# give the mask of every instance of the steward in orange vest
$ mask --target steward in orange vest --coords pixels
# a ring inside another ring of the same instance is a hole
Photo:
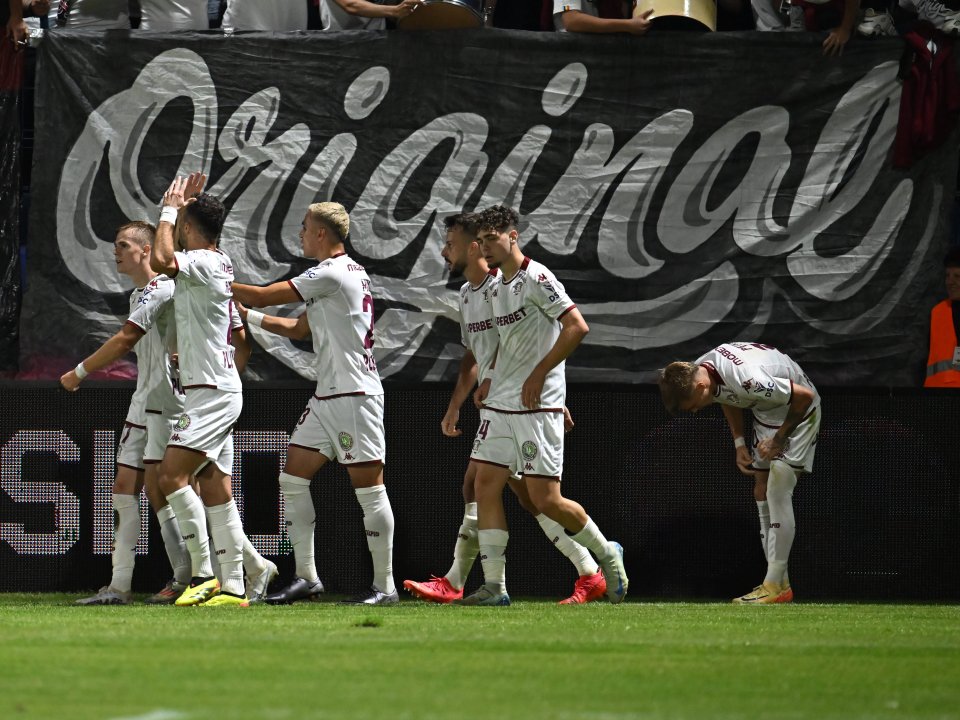
[[[924,387],[935,387],[960,388],[960,322],[960,247],[950,250],[945,259],[947,299],[940,302],[931,310],[929,352]]]

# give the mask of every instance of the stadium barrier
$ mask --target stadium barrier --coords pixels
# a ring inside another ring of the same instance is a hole
[[[813,474],[801,477],[794,498],[799,529],[789,572],[799,600],[960,600],[958,573],[948,571],[960,555],[960,446],[951,435],[960,418],[960,405],[950,392],[836,389],[824,392],[824,420]],[[739,595],[760,581],[764,569],[751,482],[735,470],[733,445],[719,409],[713,407],[694,416],[668,418],[653,387],[574,386],[567,399],[577,425],[567,437],[564,494],[583,503],[607,536],[623,543],[633,598],[714,599]],[[98,587],[109,580],[112,525],[110,489],[114,474],[114,451],[132,388],[127,384],[94,383],[71,395],[48,383],[5,383],[0,424],[0,591],[78,591]],[[460,487],[478,418],[471,407],[461,413],[462,438],[445,438],[438,429],[451,389],[447,384],[389,387],[386,396],[387,459],[386,480],[396,520],[394,569],[398,583],[405,578],[424,579],[447,570],[462,512]],[[276,479],[288,437],[312,390],[304,384],[254,385],[244,391],[244,410],[236,429],[235,489],[247,532],[260,551],[278,560],[283,578],[293,573]],[[344,469],[333,464],[321,472],[311,488],[317,508],[317,565],[330,592],[351,592],[367,586],[371,572],[359,510]],[[509,589],[513,595],[563,597],[571,590],[575,571],[511,497],[505,500],[511,531],[507,570]],[[134,579],[134,591],[156,591],[169,573],[156,522],[142,498],[143,531]],[[469,587],[480,581],[477,562]]]

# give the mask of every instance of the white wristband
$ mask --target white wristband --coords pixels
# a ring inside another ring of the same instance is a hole
[[[739,436],[734,439],[734,443],[736,449],[737,448],[745,447],[745,440],[743,436]]]
[[[174,225],[176,224],[178,213],[178,209],[172,206],[164,206],[161,212],[159,222],[167,222]]]
[[[81,361],[75,368],[75,373],[80,380],[85,379],[89,374]]]
[[[247,323],[252,326],[261,327],[265,314],[261,312],[253,310],[248,310],[247,315]]]

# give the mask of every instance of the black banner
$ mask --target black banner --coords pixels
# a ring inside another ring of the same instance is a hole
[[[20,278],[19,269],[20,247],[20,201],[20,101],[19,94],[23,72],[23,52],[16,52],[10,38],[4,33],[0,38],[0,136],[3,140],[3,149],[0,155],[0,373],[11,373],[17,370],[17,348],[20,302]]]
[[[163,190],[175,174],[202,169],[230,210],[222,246],[244,283],[269,283],[305,270],[297,234],[307,203],[332,198],[351,210],[350,252],[367,266],[375,285],[378,365],[385,377],[408,381],[453,379],[459,351],[455,287],[440,258],[443,216],[502,202],[520,208],[522,249],[556,271],[592,329],[567,366],[571,381],[646,382],[662,364],[734,339],[761,341],[787,350],[820,384],[913,385],[923,374],[927,315],[941,286],[947,212],[954,192],[955,152],[934,152],[906,172],[891,169],[889,160],[899,109],[898,40],[851,43],[841,58],[825,58],[814,34],[653,35],[640,39],[483,30],[465,32],[210,35],[50,34],[39,50],[36,163],[31,227],[30,283],[23,314],[20,369],[28,376],[55,376],[115,331],[125,315],[128,283],[116,273],[112,252],[113,230],[128,219],[155,219]],[[260,379],[308,377],[308,350],[253,328],[258,350],[250,369]]]

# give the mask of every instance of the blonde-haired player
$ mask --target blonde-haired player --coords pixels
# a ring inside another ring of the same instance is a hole
[[[385,453],[383,392],[373,353],[374,313],[370,280],[364,268],[346,253],[345,243],[350,231],[349,215],[339,203],[325,202],[310,205],[303,219],[300,236],[305,257],[316,259],[319,264],[293,279],[263,287],[233,284],[234,295],[240,302],[256,308],[300,301],[306,303],[306,312],[298,318],[282,318],[251,310],[246,314],[247,323],[285,337],[304,339],[312,335],[318,381],[314,397],[310,400],[291,437],[285,467],[278,480],[285,500],[288,531],[295,555],[296,576],[289,586],[266,597],[268,603],[283,604],[316,597],[323,591],[314,560],[315,511],[310,494],[311,478],[333,458],[346,467],[362,512],[367,544],[373,561],[374,579],[370,589],[345,602],[350,604],[387,605],[399,601],[392,570],[394,518],[382,476]]]
[[[734,599],[735,604],[766,604],[791,602],[794,596],[788,577],[788,561],[795,535],[795,520],[792,498],[798,475],[812,470],[821,417],[820,398],[814,385],[796,362],[775,348],[754,342],[731,342],[719,346],[692,362],[675,362],[662,369],[658,383],[663,401],[669,413],[696,412],[714,403],[720,404],[734,439],[737,467],[745,474],[755,476],[755,495],[761,527],[761,542],[767,562],[767,571],[762,583],[747,594]],[[754,417],[752,452],[745,445],[743,412],[747,408]]]

